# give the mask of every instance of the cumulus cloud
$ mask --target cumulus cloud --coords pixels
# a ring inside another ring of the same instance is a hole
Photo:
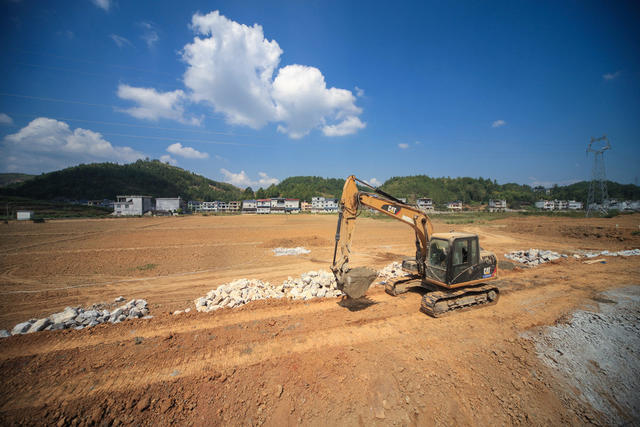
[[[0,113],[0,125],[11,125],[13,124],[13,120],[11,117],[4,113]]]
[[[112,3],[111,0],[92,0],[92,3],[96,6],[106,11],[109,11],[111,7]]]
[[[263,172],[258,172],[258,180],[252,180],[243,170],[238,173],[234,173],[226,169],[222,168],[220,171],[224,177],[224,181],[241,188],[252,187],[258,188],[260,187],[265,188],[273,184],[278,184],[279,182],[278,178],[269,177],[267,173]]]
[[[182,143],[175,143],[167,147],[166,151],[172,154],[186,158],[193,159],[205,159],[209,157],[209,154],[205,152],[201,152],[191,147],[182,146]]]
[[[133,45],[127,38],[114,34],[110,34],[110,38],[114,41],[119,48],[121,48],[125,46],[129,46],[133,47]]]
[[[142,22],[139,24],[143,29],[143,33],[141,37],[145,42],[149,48],[152,48],[159,39],[157,28],[154,23],[148,22]]]
[[[187,97],[182,90],[177,90],[169,92],[159,92],[152,88],[135,87],[124,84],[119,84],[117,94],[122,99],[135,102],[138,106],[120,110],[136,118],[156,121],[161,118],[170,119],[186,124],[199,125],[202,119],[193,117],[187,118],[184,113],[185,105]]]
[[[506,121],[500,119],[495,121],[494,121],[491,126],[493,128],[497,128],[503,126],[507,124]]]
[[[405,150],[403,149],[407,149],[409,148],[409,144],[407,143],[398,143],[398,146],[399,148]]]
[[[367,182],[370,184],[376,187],[378,187],[382,184],[377,178],[373,177]]]
[[[161,161],[168,164],[176,166],[178,161],[169,155],[162,155],[160,158]]]
[[[0,146],[0,158],[2,158],[2,168],[9,171],[35,172],[35,173],[54,170],[81,163],[86,163],[100,161],[123,162],[131,162],[145,156],[141,153],[127,146],[114,146],[99,133],[90,130],[79,128],[72,130],[66,122],[41,117],[34,120],[14,134],[7,135]]]
[[[607,73],[602,76],[604,80],[612,80],[618,77],[621,73],[621,71],[617,71],[614,73]]]
[[[192,17],[191,27],[196,34],[193,42],[184,46],[182,57],[187,66],[184,76],[184,83],[191,91],[190,96],[193,101],[211,105],[215,112],[223,114],[228,123],[247,126],[258,129],[269,123],[278,123],[278,130],[294,138],[301,138],[314,129],[321,129],[326,136],[340,136],[354,133],[366,126],[358,117],[363,111],[355,105],[356,98],[350,90],[327,87],[323,74],[316,67],[294,64],[280,68],[274,78],[283,51],[275,40],[267,40],[260,25],[247,26],[230,20],[215,11],[206,15],[196,14]]]

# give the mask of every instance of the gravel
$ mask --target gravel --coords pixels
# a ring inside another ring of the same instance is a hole
[[[278,247],[273,249],[274,255],[278,256],[301,255],[310,253],[311,251],[303,247],[287,248]]]
[[[110,311],[104,308],[104,304],[94,304],[92,307],[85,309],[81,307],[67,307],[61,312],[55,313],[45,318],[39,319],[31,319],[26,322],[19,323],[13,328],[10,335],[14,335],[38,332],[44,330],[76,329],[78,330],[87,327],[92,327],[105,322],[118,323],[128,319],[141,318],[149,318],[148,314],[149,312],[146,301],[142,299],[133,299],[127,303],[110,312]],[[0,338],[9,336],[9,334],[3,334],[0,330]]]
[[[307,300],[315,298],[324,298],[337,297],[344,294],[337,287],[335,279],[332,273],[325,271],[310,271],[295,279],[290,277],[279,285],[272,285],[271,283],[255,279],[240,279],[221,285],[216,289],[212,290],[205,296],[195,300],[196,310],[202,312],[214,311],[221,308],[232,308],[244,305],[252,301],[267,299],[291,298],[297,300]]]
[[[535,266],[563,258],[568,258],[568,255],[548,250],[532,249],[526,250],[518,250],[507,253],[504,254],[505,258],[530,266]],[[583,251],[579,254],[572,254],[574,258],[579,259],[584,257],[589,258],[593,258],[603,256],[640,256],[640,249],[630,249],[632,250],[610,251],[607,250],[591,252]]]
[[[591,311],[584,310],[576,311],[568,322],[541,329],[528,338],[533,338],[539,358],[579,392],[577,397],[585,401],[602,414],[608,425],[638,425],[640,421],[640,343],[640,286],[633,286],[605,292],[598,297],[598,309]]]
[[[504,254],[507,259],[531,266],[535,266],[560,259],[561,258],[567,258],[567,255],[548,250],[532,249],[526,250],[520,250],[514,251]]]

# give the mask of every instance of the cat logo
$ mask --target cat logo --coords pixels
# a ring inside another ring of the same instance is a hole
[[[382,210],[383,209],[392,214],[397,215],[400,210],[400,208],[396,206],[386,204],[382,206]]]

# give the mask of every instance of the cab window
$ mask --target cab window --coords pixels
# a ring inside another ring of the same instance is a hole
[[[449,251],[449,243],[447,240],[437,239],[432,239],[430,244],[429,255],[429,262],[430,266],[445,269],[447,268],[447,258]]]
[[[453,261],[453,265],[468,264],[470,260],[470,254],[469,249],[468,240],[456,240],[454,243]]]

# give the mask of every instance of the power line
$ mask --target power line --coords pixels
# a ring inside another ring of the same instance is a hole
[[[94,120],[79,119],[60,117],[53,117],[46,115],[47,118],[55,119],[56,120],[70,122],[93,123],[97,124],[130,127],[150,129],[171,131],[182,132],[186,132],[208,134],[234,136],[248,136],[250,135],[237,134],[229,132],[207,131],[208,130],[192,129],[187,128],[185,129],[142,125],[119,122],[102,121]],[[45,116],[45,115],[39,115],[15,114],[12,113],[11,116],[16,117],[37,118]]]
[[[171,138],[167,137],[146,136],[142,135],[133,135],[113,133],[109,133],[101,132],[101,134],[106,135],[122,137],[131,138],[150,139],[171,141],[180,142],[193,142],[220,145],[246,146],[251,147],[267,147],[263,145],[233,142],[219,141],[214,141],[198,139]]]
[[[119,108],[113,105],[95,103],[91,103],[80,101],[67,100],[56,98],[50,98],[33,96],[25,95],[4,93],[0,93],[0,96],[14,97],[19,98],[37,100],[52,102],[68,103],[81,105],[102,107],[113,108]]]
[[[38,55],[45,56],[62,59],[79,62],[101,65],[106,65],[112,67],[118,68],[129,69],[135,71],[145,72],[149,72],[168,75],[173,77],[173,74],[165,71],[161,71],[157,70],[140,68],[103,62],[76,58],[46,53],[20,49],[16,49],[14,50],[21,52],[33,55]]]
[[[33,64],[21,62],[13,62],[9,61],[8,64],[38,68],[51,70],[56,71],[71,72],[90,76],[112,78],[115,76],[109,74],[97,73],[68,68],[50,66],[46,65]],[[153,81],[134,78],[133,80],[138,82],[147,84],[151,84],[155,86],[161,86],[173,88],[177,90],[178,89],[183,89],[177,85],[170,84],[157,82]]]

